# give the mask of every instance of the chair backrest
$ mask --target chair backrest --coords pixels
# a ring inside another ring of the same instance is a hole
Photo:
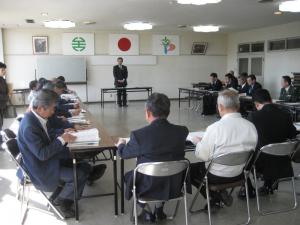
[[[187,160],[179,160],[181,161],[176,161],[158,162],[144,163],[137,165],[137,166],[134,170],[134,178],[133,180],[135,185],[136,178],[136,174],[139,173],[145,175],[156,177],[168,177],[173,175],[178,174],[184,171],[186,171],[186,177],[188,171],[187,171],[189,167],[189,161]]]
[[[251,151],[240,151],[236,152],[226,153],[216,156],[212,159],[210,164],[214,163],[227,166],[234,166],[243,165],[247,163],[249,159],[253,152],[253,150]]]
[[[5,129],[3,130],[6,140],[7,138],[7,140],[16,138],[16,134],[11,130],[9,129]]]
[[[9,155],[12,159],[13,160],[17,163],[17,166],[21,167],[21,154],[19,148],[18,143],[16,139],[11,139],[9,140],[4,144],[5,150]]]
[[[288,142],[277,143],[271,144],[264,146],[260,149],[260,152],[262,152],[266,154],[277,156],[291,156],[293,152],[294,152],[298,142],[296,141],[286,141]]]

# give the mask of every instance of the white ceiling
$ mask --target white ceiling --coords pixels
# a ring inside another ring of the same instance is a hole
[[[256,0],[224,0],[218,4],[213,4],[202,6],[180,5],[170,0],[0,0],[0,27],[42,27],[42,21],[52,19],[66,19],[71,20],[77,23],[77,28],[106,30],[123,30],[122,25],[127,22],[136,21],[151,22],[154,26],[154,31],[175,31],[182,30],[177,25],[201,25],[212,24],[221,26],[221,32],[228,32],[244,30],[287,23],[300,20],[300,13],[285,13],[281,16],[277,16],[272,13],[278,10],[278,5],[280,1],[276,0],[270,3],[260,3]],[[82,21],[96,21],[96,25],[83,25]],[[24,19],[34,19],[37,24],[26,24]],[[41,16],[41,12],[48,12],[48,17]],[[192,30],[189,26],[183,30]]]

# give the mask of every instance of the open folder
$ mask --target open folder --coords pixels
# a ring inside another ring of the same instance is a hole
[[[68,144],[68,147],[88,146],[91,146],[98,145],[100,140],[99,133],[98,129],[95,128],[91,129],[83,130],[79,131],[70,133],[74,136],[76,136],[76,138],[75,142]]]

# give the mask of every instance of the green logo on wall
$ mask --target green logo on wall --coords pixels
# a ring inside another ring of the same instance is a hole
[[[80,51],[80,52],[84,50],[86,47],[86,42],[84,38],[80,37],[75,37],[72,41],[72,48],[76,51]]]

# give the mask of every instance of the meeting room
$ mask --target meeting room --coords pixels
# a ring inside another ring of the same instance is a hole
[[[90,1],[70,0],[57,1],[43,0],[1,0],[0,5],[0,225],[121,225],[155,224],[180,225],[220,225],[241,224],[268,225],[300,225],[300,210],[298,204],[300,197],[300,0],[132,0]]]

